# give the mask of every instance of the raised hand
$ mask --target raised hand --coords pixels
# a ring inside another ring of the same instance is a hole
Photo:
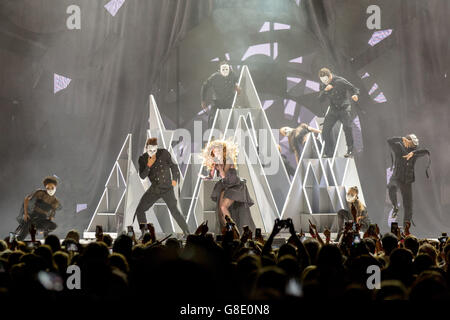
[[[280,232],[282,228],[279,222],[280,220],[277,218],[275,221],[272,233],[274,235],[278,234]]]
[[[209,229],[207,223],[208,225],[208,221],[207,220],[205,221],[200,224],[195,232],[195,235],[205,235],[208,231]]]
[[[413,157],[414,153],[412,152],[411,152],[406,155],[402,157],[404,158],[408,161],[409,160]]]
[[[326,238],[326,239],[330,239],[331,235],[331,233],[329,229],[327,228],[325,228],[324,232],[323,232]]]
[[[150,167],[155,163],[156,159],[156,154],[152,155],[154,156],[148,158],[147,166]]]
[[[288,221],[288,225],[289,231],[291,235],[296,235],[296,233],[293,222],[291,218],[288,218],[287,221]]]

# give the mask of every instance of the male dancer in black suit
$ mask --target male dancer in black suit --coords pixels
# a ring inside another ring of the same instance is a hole
[[[172,161],[170,153],[165,149],[157,147],[157,138],[149,138],[146,143],[146,152],[139,157],[139,174],[142,179],[149,178],[151,185],[142,197],[137,207],[135,214],[137,218],[143,235],[144,234],[146,221],[146,217],[145,213],[157,200],[161,198],[165,201],[172,216],[176,221],[185,235],[189,234],[188,226],[183,216],[177,206],[177,200],[174,192],[174,188],[179,180],[179,171],[177,165]]]
[[[351,98],[354,102],[358,101],[359,89],[342,77],[332,74],[330,70],[326,68],[322,68],[319,72],[319,77],[321,82],[320,87],[319,99],[322,100],[328,97],[330,104],[329,109],[324,119],[322,135],[325,143],[324,157],[332,157],[334,148],[331,137],[331,131],[336,122],[339,121],[342,123],[347,145],[347,152],[344,157],[351,157],[353,153],[352,116],[351,109],[351,103],[349,97],[349,93],[351,94]]]

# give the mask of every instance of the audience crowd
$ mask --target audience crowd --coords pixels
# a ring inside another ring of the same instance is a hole
[[[235,300],[242,301],[304,301],[330,299],[348,301],[361,301],[449,299],[450,271],[450,241],[445,238],[437,240],[418,239],[408,231],[381,235],[375,224],[362,237],[348,225],[339,242],[331,242],[328,229],[320,236],[315,225],[311,224],[309,234],[297,234],[290,220],[276,220],[272,233],[267,238],[261,235],[253,236],[253,232],[246,227],[241,234],[230,221],[230,228],[224,228],[222,234],[215,237],[208,229],[207,223],[202,223],[195,232],[182,241],[172,237],[158,242],[153,227],[139,240],[133,234],[121,234],[114,241],[109,235],[97,234],[97,240],[82,245],[78,231],[69,232],[63,241],[54,235],[48,235],[43,243],[0,240],[0,299],[35,297],[50,299],[80,299],[117,301],[144,298],[150,301],[169,300],[176,303],[187,303],[191,301],[211,302]],[[71,265],[78,266],[80,271],[79,288],[68,288],[67,283],[76,283],[68,269]],[[375,270],[380,270],[378,284]]]

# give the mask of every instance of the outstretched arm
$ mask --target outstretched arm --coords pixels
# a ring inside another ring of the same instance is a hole
[[[342,78],[342,82],[346,87],[349,92],[353,95],[359,95],[360,93],[360,89],[355,86],[347,80],[346,79]]]
[[[269,237],[265,243],[263,248],[262,251],[262,255],[264,255],[269,254],[272,250],[272,245],[274,237],[280,232],[281,228],[278,222],[279,222],[279,219],[276,219],[274,225],[272,232]]]
[[[148,175],[150,171],[150,168],[146,159],[145,155],[143,155],[139,157],[139,174],[141,179],[145,179]]]
[[[292,220],[290,220],[289,225],[289,230],[291,235],[290,239],[292,239],[294,243],[297,248],[298,253],[298,257],[302,257],[308,262],[308,266],[310,262],[310,258],[309,255],[300,239],[295,230]]]
[[[310,126],[308,126],[308,130],[311,132],[316,133],[321,133],[322,131],[322,130],[314,128]]]
[[[414,156],[417,158],[427,155],[429,155],[429,151],[425,149],[418,149],[414,151],[413,152]]]

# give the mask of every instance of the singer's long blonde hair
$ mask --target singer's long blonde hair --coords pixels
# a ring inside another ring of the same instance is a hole
[[[225,164],[229,163],[231,161],[236,167],[237,160],[238,148],[236,144],[230,139],[226,140],[219,139],[210,141],[206,147],[202,151],[203,165],[209,169],[213,169],[216,163],[214,153],[214,148],[222,148],[223,152],[223,156],[222,163]]]

